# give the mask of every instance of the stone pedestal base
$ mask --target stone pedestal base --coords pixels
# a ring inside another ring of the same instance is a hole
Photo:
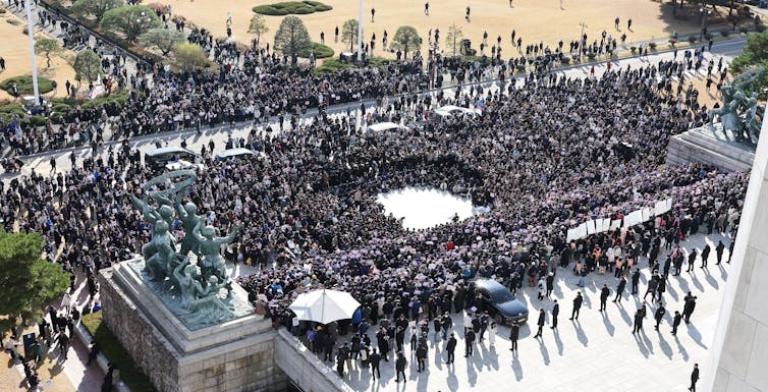
[[[276,365],[274,360],[275,334],[269,321],[258,315],[252,314],[217,325],[192,331],[186,328],[162,303],[134,271],[123,262],[100,272],[101,296],[103,307],[103,320],[137,364],[149,378],[156,389],[162,392],[282,391],[286,389],[288,380],[286,376]],[[242,289],[238,287],[234,295],[243,295]]]
[[[741,143],[735,142],[730,136],[724,134],[718,127],[713,131],[706,127],[696,128],[671,138],[668,147],[666,161],[668,165],[686,165],[692,163],[699,163],[716,167],[725,172],[747,172],[751,170],[754,157],[754,149]]]

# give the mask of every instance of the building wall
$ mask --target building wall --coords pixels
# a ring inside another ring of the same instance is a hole
[[[702,390],[718,392],[768,392],[768,302],[768,215],[768,174],[765,169],[768,162],[768,122],[767,115],[763,122],[762,133],[756,152],[736,243],[734,249],[732,274],[728,279],[709,362],[700,365],[702,374]]]
[[[275,363],[275,342],[276,332],[270,330],[251,336],[233,336],[229,343],[191,354],[181,354],[121,289],[112,278],[112,268],[100,271],[99,279],[102,288],[101,297],[103,304],[103,319],[110,330],[118,339],[159,392],[226,392],[257,391],[280,392],[286,390],[288,383],[286,375]]]

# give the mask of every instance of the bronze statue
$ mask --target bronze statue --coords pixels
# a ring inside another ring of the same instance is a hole
[[[182,205],[182,200],[196,180],[196,172],[189,170],[178,170],[161,175],[150,180],[143,187],[145,193],[142,200],[131,194],[132,203],[141,210],[146,221],[152,224],[152,239],[141,248],[144,259],[143,278],[155,283],[154,287],[167,303],[172,302],[171,310],[180,312],[187,322],[193,326],[202,326],[230,319],[233,314],[233,306],[230,302],[232,286],[220,253],[221,246],[232,242],[241,228],[237,225],[230,234],[224,237],[217,237],[215,227],[204,226],[195,204],[190,202]],[[184,234],[178,252],[175,238],[170,229],[177,219],[181,221]]]
[[[710,129],[714,130],[715,120],[719,118],[723,132],[727,135],[731,131],[737,140],[755,146],[760,133],[761,121],[758,111],[759,107],[756,93],[752,92],[749,96],[745,93],[753,82],[765,74],[765,68],[752,68],[735,78],[731,84],[722,87],[723,105],[710,111]]]

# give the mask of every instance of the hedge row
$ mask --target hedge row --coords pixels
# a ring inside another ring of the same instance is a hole
[[[332,9],[332,7],[317,1],[304,0],[306,1],[293,1],[257,6],[253,7],[253,12],[259,14],[275,16],[281,16],[293,14],[303,15],[318,12],[328,11]]]
[[[6,79],[0,83],[0,88],[10,94],[12,86],[15,82],[19,95],[29,95],[33,94],[33,87],[32,78],[29,74],[24,76],[18,76]],[[39,93],[44,94],[54,90],[54,88],[52,80],[39,76],[38,77],[38,83]]]

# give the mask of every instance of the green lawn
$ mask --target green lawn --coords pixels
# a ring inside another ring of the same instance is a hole
[[[133,360],[117,339],[102,321],[102,312],[97,312],[84,315],[82,318],[83,325],[99,345],[103,353],[110,361],[118,366],[120,377],[128,386],[132,392],[154,391],[154,390],[149,380],[136,365]]]
[[[6,90],[10,95],[11,87],[15,82],[20,95],[29,95],[33,94],[33,88],[32,77],[28,75],[23,76],[19,76],[6,79],[0,84],[0,89]],[[38,76],[38,84],[39,92],[42,94],[48,93],[54,89],[52,80]]]
[[[332,7],[317,1],[312,1],[307,0],[303,1],[293,1],[257,6],[253,8],[253,12],[260,14],[274,16],[281,16],[295,14],[300,15],[331,10]]]

